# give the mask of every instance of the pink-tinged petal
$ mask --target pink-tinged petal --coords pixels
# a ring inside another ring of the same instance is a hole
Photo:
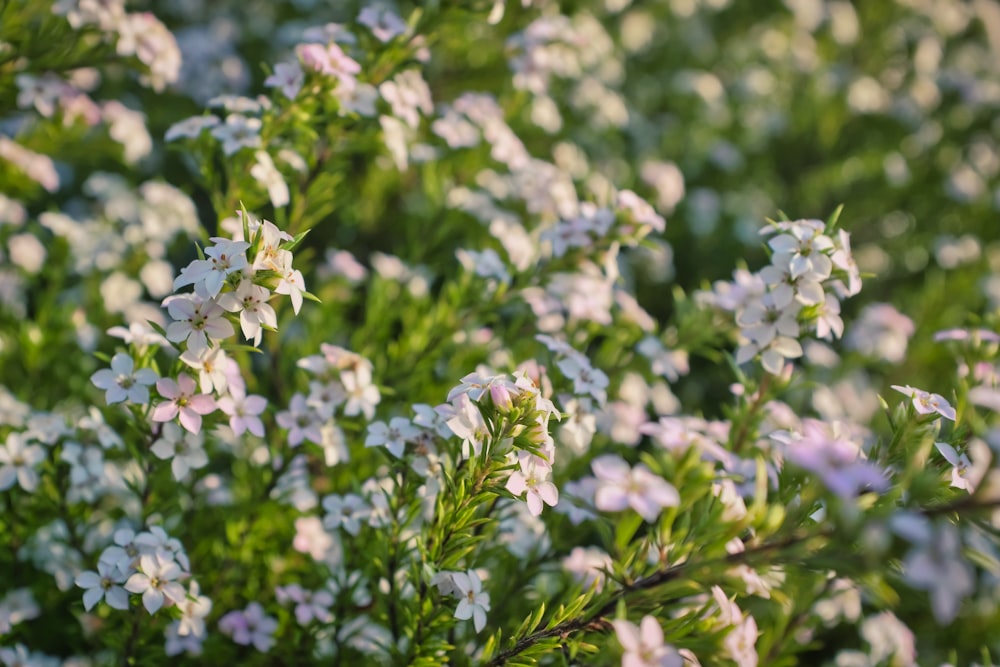
[[[644,659],[641,653],[635,652],[627,652],[622,659],[621,667],[650,667],[650,663]]]
[[[618,640],[627,653],[637,653],[642,649],[639,629],[635,624],[623,619],[612,621]]]
[[[766,350],[761,356],[761,363],[763,368],[772,375],[780,375],[783,369],[785,359],[777,352],[773,350]]]
[[[222,339],[230,337],[234,334],[234,329],[232,323],[225,319],[218,318],[209,320],[205,323],[204,332],[213,339]]]
[[[194,434],[200,433],[202,423],[201,415],[191,410],[185,409],[179,410],[180,418],[180,423],[185,429]]]
[[[983,407],[1000,413],[1000,389],[983,385],[971,389],[968,394],[969,401],[978,406]]]
[[[619,456],[613,455],[603,455],[593,460],[591,466],[596,476],[601,480],[616,481],[627,479],[630,473],[630,468],[627,462]]]
[[[527,487],[525,479],[523,475],[520,471],[514,471],[509,477],[505,487],[509,492],[516,496],[520,496],[524,492]]]
[[[954,466],[958,465],[959,461],[959,456],[956,450],[949,444],[942,442],[936,442],[935,446],[941,454],[947,461],[949,463]]]
[[[595,507],[600,510],[614,512],[625,510],[629,505],[629,495],[622,487],[606,485],[599,487],[595,493]]]
[[[650,498],[644,495],[638,494],[631,494],[629,497],[631,507],[646,521],[652,523],[657,519],[661,511],[661,507]]]
[[[642,620],[640,625],[641,643],[648,647],[659,647],[663,645],[664,639],[662,628],[655,617],[646,615]]]
[[[247,424],[243,417],[237,416],[232,416],[229,421],[229,424],[235,436],[241,436],[247,429]]]
[[[199,414],[204,415],[215,411],[217,406],[215,401],[211,396],[204,394],[200,394],[191,397],[188,402],[187,408]]]
[[[296,620],[301,625],[307,625],[313,618],[312,610],[309,606],[302,604],[296,606],[295,611]]]
[[[558,502],[559,495],[557,487],[551,482],[544,482],[537,487],[538,494],[545,503],[554,507]]]
[[[170,399],[175,399],[181,394],[177,383],[171,378],[161,378],[155,382],[156,384],[157,391],[163,396]]]
[[[185,321],[193,318],[196,310],[194,304],[189,298],[183,297],[178,297],[170,300],[166,305],[169,314],[172,319],[179,321]]]
[[[222,287],[225,275],[219,271],[211,271],[206,276],[203,283],[208,294],[208,296],[213,297],[217,296]]]
[[[648,489],[646,494],[661,507],[677,507],[680,503],[680,498],[676,489],[671,485],[664,482],[663,485],[656,486]]]
[[[236,404],[234,400],[231,396],[224,396],[216,400],[216,402],[218,409],[228,416],[233,416],[236,414],[237,410]]]
[[[21,485],[21,488],[30,493],[35,490],[35,487],[38,486],[38,473],[32,468],[17,468],[17,483]]]
[[[244,410],[247,415],[259,415],[266,409],[268,402],[266,398],[256,395],[247,396],[244,402]]]
[[[162,402],[155,407],[152,416],[152,420],[158,422],[167,422],[172,420],[178,415],[178,407],[176,403],[171,401],[166,402]]]
[[[530,514],[533,516],[539,516],[542,512],[544,505],[539,495],[534,492],[529,492],[526,497],[527,506]]]
[[[197,389],[196,381],[190,376],[186,374],[181,374],[177,380],[177,385],[181,393],[188,395],[194,394]]]
[[[247,430],[255,436],[263,438],[265,434],[265,431],[263,423],[258,417],[246,417],[245,420]]]

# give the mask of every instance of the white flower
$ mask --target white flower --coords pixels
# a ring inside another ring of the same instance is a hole
[[[177,630],[179,636],[187,636],[204,637],[206,633],[205,618],[212,610],[212,601],[206,596],[200,595],[200,587],[196,581],[191,581],[186,599],[180,606],[182,613]]]
[[[130,576],[124,587],[128,592],[142,594],[143,605],[149,613],[153,614],[163,606],[166,598],[177,604],[183,603],[186,595],[183,586],[175,581],[182,573],[179,564],[159,553],[139,556],[139,571]]]
[[[119,585],[125,581],[125,577],[117,567],[107,562],[98,561],[98,572],[86,571],[81,573],[74,579],[77,586],[86,589],[83,598],[85,610],[90,611],[97,603],[103,599],[114,609],[125,610],[129,609],[128,593]]]
[[[260,150],[255,153],[256,162],[250,169],[251,176],[268,191],[271,203],[276,209],[289,204],[289,191],[288,186],[284,178],[276,167],[270,155],[266,151]]]
[[[175,480],[180,481],[186,479],[190,471],[202,468],[208,464],[208,458],[203,447],[204,437],[202,433],[191,433],[183,430],[174,422],[167,422],[163,424],[162,436],[153,443],[151,450],[154,455],[163,460],[171,459],[171,469]]]
[[[974,486],[972,481],[966,477],[969,471],[972,467],[972,463],[966,454],[960,454],[949,444],[942,442],[936,442],[935,446],[944,458],[953,466],[951,487],[963,489],[970,493],[974,493]]]
[[[213,237],[215,244],[204,250],[205,259],[197,259],[181,270],[181,274],[174,281],[174,290],[187,285],[193,285],[196,293],[203,299],[212,299],[218,295],[228,276],[247,267],[246,251],[250,246],[249,242],[227,240],[223,238]]]
[[[4,446],[0,448],[0,491],[4,491],[12,487],[16,481],[24,490],[30,493],[34,490],[38,482],[38,474],[34,468],[46,458],[45,450],[38,444],[27,444],[28,440],[24,434],[12,432],[7,435]]]
[[[602,406],[606,401],[606,392],[609,382],[607,375],[601,370],[593,368],[587,359],[580,354],[558,360],[557,365],[564,375],[574,381],[574,393],[578,395],[590,395]]]
[[[470,569],[467,573],[457,572],[452,575],[452,582],[454,586],[455,593],[459,598],[459,603],[454,614],[455,619],[464,620],[473,619],[476,632],[480,632],[486,624],[486,614],[490,609],[490,598],[488,593],[482,592],[482,583],[477,573]]]
[[[300,65],[297,60],[292,61],[277,63],[272,74],[265,79],[264,85],[268,87],[276,87],[281,89],[283,94],[290,100],[294,100],[297,96],[302,87],[304,80],[304,75]]]
[[[344,406],[344,416],[356,416],[363,413],[369,421],[374,415],[376,405],[380,402],[380,393],[378,389],[372,382],[371,367],[367,364],[359,364],[352,370],[346,370],[341,373],[341,381],[347,395],[347,400]]]
[[[341,527],[351,535],[357,536],[360,531],[362,522],[367,520],[372,508],[358,494],[347,494],[342,496],[334,494],[325,497],[322,502],[322,506],[328,512],[324,518],[323,523],[326,528],[332,530]]]
[[[180,138],[196,138],[206,129],[214,127],[220,123],[220,119],[216,116],[212,115],[206,115],[204,116],[193,116],[172,125],[166,132],[164,136],[165,141],[170,142]]]
[[[935,536],[923,544],[915,545],[906,556],[903,565],[904,579],[915,588],[929,591],[932,611],[938,623],[949,624],[958,613],[961,600],[975,589],[975,578],[973,569],[965,560],[961,552],[962,546],[958,531],[952,524],[943,523],[938,526]]]
[[[240,114],[229,114],[224,124],[213,127],[211,135],[223,143],[223,151],[226,156],[230,156],[244,148],[258,148],[261,144],[260,131],[262,124],[260,118],[247,117]]]
[[[180,356],[180,360],[190,367],[199,372],[199,385],[202,392],[207,394],[214,392],[223,393],[229,390],[229,379],[227,373],[231,364],[236,365],[227,355],[222,347],[208,347],[196,350],[186,349]]]
[[[824,234],[825,226],[820,220],[801,220],[781,225],[788,233],[776,236],[767,243],[776,252],[772,258],[772,264],[782,269],[789,268],[792,277],[796,278],[810,272],[824,278],[830,275],[832,268],[832,261],[825,252],[835,248],[832,239]]]
[[[910,397],[915,410],[918,414],[925,415],[936,413],[954,422],[957,416],[956,411],[944,397],[938,394],[932,393],[909,386],[891,385],[892,388]]]
[[[276,314],[272,307],[267,303],[270,293],[265,287],[254,284],[251,280],[243,279],[235,291],[226,293],[219,297],[219,305],[229,312],[239,312],[241,329],[246,339],[251,340],[255,346],[259,346],[262,338],[263,328],[267,327],[273,329],[277,328]]]
[[[393,417],[388,425],[381,421],[374,422],[368,426],[368,434],[365,441],[365,447],[385,446],[391,454],[397,458],[402,457],[406,443],[412,441],[420,435],[421,430],[404,417]]]
[[[158,378],[153,370],[146,368],[134,370],[134,361],[130,355],[123,353],[118,353],[112,359],[110,369],[102,369],[94,373],[91,377],[91,382],[97,387],[106,391],[106,403],[113,404],[127,400],[137,404],[144,404],[149,402],[149,391],[147,387],[155,383]]]

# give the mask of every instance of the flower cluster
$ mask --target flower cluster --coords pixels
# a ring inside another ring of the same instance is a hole
[[[850,235],[842,229],[834,236],[828,224],[818,220],[775,222],[762,233],[773,234],[767,244],[771,252],[771,263],[755,274],[737,274],[733,282],[716,284],[714,291],[702,295],[705,302],[733,313],[740,330],[736,361],[742,365],[760,355],[762,365],[770,374],[781,374],[786,360],[802,356],[801,337],[810,330],[820,339],[840,338],[845,327],[840,316],[840,299],[858,294],[861,287],[860,271],[851,254]]]
[[[316,0],[143,2],[142,12],[126,10],[123,0],[21,0],[0,11],[0,86],[11,100],[0,121],[0,507],[0,664],[68,665],[184,661],[249,664],[621,664],[627,667],[814,663],[834,666],[984,663],[996,645],[1000,423],[1000,268],[991,213],[1000,205],[1000,148],[988,132],[1000,95],[991,56],[997,12],[989,2],[907,2],[885,13],[859,12],[848,2],[791,0],[748,17],[739,3],[515,0],[486,3],[323,3]],[[778,204],[798,212],[843,202],[850,219],[771,221]],[[732,280],[703,287],[738,265]]]

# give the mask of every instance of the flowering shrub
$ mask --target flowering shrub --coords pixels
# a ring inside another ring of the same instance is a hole
[[[0,471],[0,663],[7,665],[313,664],[434,665],[911,665],[992,664],[1000,618],[1000,420],[1000,252],[995,233],[1000,157],[994,140],[999,13],[991,3],[792,1],[768,10],[726,0],[558,3],[541,0],[458,3],[146,2],[138,12],[119,0],[30,0],[0,7]]]

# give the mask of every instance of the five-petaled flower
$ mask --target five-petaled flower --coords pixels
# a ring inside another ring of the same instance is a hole
[[[151,615],[161,608],[167,599],[176,604],[180,604],[185,600],[186,594],[183,586],[176,581],[182,574],[180,566],[173,560],[161,553],[140,555],[139,562],[139,571],[131,575],[124,585],[125,590],[142,595],[142,601],[144,606]]]
[[[891,385],[892,388],[910,397],[915,410],[918,414],[927,415],[936,413],[952,421],[956,420],[956,411],[944,397],[938,394],[929,392],[909,386]]]
[[[199,433],[202,423],[202,416],[213,412],[216,408],[215,400],[209,394],[196,394],[197,388],[195,381],[188,374],[181,374],[176,381],[170,378],[162,378],[156,382],[156,386],[159,393],[168,400],[157,405],[152,414],[153,421],[160,422],[167,422],[179,416],[179,421],[183,427],[193,433]]]
[[[663,630],[655,617],[646,615],[638,626],[624,618],[612,622],[618,639],[624,650],[621,667],[682,667],[683,659],[674,647],[664,642]]]
[[[460,599],[454,615],[455,619],[464,620],[473,619],[475,629],[478,634],[486,624],[486,614],[490,609],[490,597],[488,593],[482,591],[482,583],[479,576],[475,570],[470,570],[466,573],[458,572],[452,573],[452,582],[455,595]]]
[[[103,599],[114,609],[125,610],[129,608],[128,594],[121,584],[125,581],[125,577],[117,566],[105,561],[98,561],[98,572],[90,571],[81,572],[74,581],[78,587],[86,589],[83,596],[84,607],[86,611],[90,611],[97,603]]]
[[[677,506],[681,500],[675,487],[640,463],[632,467],[621,457],[614,455],[603,455],[592,461],[592,468],[598,481],[598,486],[595,493],[595,505],[598,510],[616,512],[631,507],[649,523],[656,520],[663,508]]]
[[[157,374],[152,370],[147,368],[135,369],[132,357],[124,353],[117,353],[112,359],[110,369],[100,369],[91,376],[92,383],[99,388],[106,391],[106,403],[113,404],[127,400],[138,405],[148,403],[149,397],[148,386],[154,384],[157,379]]]

